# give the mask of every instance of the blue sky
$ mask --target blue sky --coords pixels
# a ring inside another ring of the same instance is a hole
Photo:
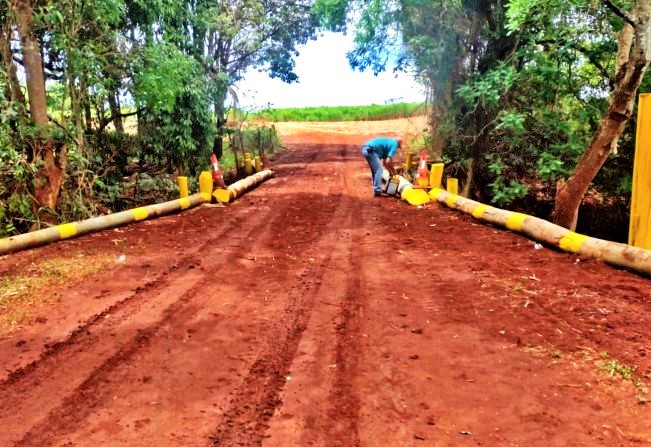
[[[299,77],[299,83],[287,84],[277,79],[270,79],[266,73],[250,70],[245,74],[245,78],[236,85],[241,107],[248,109],[257,109],[267,107],[295,107],[382,104],[389,102],[414,102],[423,101],[425,96],[423,89],[410,75],[403,73],[395,74],[390,71],[374,76],[371,71],[362,72],[352,71],[345,55],[353,46],[351,35],[326,32],[315,41],[311,41],[297,49],[300,53],[296,60],[295,72]]]

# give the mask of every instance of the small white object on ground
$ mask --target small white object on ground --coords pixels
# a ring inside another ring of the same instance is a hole
[[[116,262],[119,264],[121,264],[125,263],[126,259],[126,254],[125,256],[124,254],[119,256]]]

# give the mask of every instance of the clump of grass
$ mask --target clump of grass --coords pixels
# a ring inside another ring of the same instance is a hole
[[[612,377],[616,375],[626,379],[631,379],[635,372],[635,368],[625,365],[621,363],[615,359],[611,359],[604,362],[601,366],[602,370]]]
[[[80,252],[71,257],[50,259],[37,263],[33,263],[19,275],[0,277],[0,334],[6,332],[16,325],[28,319],[30,315],[29,308],[35,306],[41,306],[51,301],[52,295],[48,290],[53,286],[72,285],[106,267],[111,262],[107,256],[87,255]]]
[[[600,353],[601,360],[596,363],[600,368],[603,371],[611,377],[619,377],[626,380],[630,380],[633,383],[639,394],[638,399],[642,402],[648,402],[647,396],[648,392],[648,388],[642,379],[636,375],[636,368],[622,363],[616,359],[610,358],[607,353]]]

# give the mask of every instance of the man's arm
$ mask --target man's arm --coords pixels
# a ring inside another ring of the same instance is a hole
[[[388,157],[384,160],[384,164],[387,170],[388,170],[391,177],[392,177],[398,174],[397,173],[394,167],[393,161],[392,157]]]

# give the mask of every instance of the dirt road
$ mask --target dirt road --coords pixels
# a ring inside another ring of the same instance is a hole
[[[298,136],[288,138],[289,149],[274,163],[277,177],[227,207],[211,206],[0,258],[0,276],[16,275],[34,263],[75,256],[127,258],[79,281],[41,291],[51,299],[28,306],[29,317],[0,338],[0,446],[464,446],[651,446],[651,403],[643,403],[651,374],[651,281],[626,272],[548,249],[537,250],[522,236],[479,224],[465,216],[434,204],[419,209],[389,198],[373,199],[367,167],[356,146],[364,136]],[[629,368],[637,368],[630,379],[621,377]]]

